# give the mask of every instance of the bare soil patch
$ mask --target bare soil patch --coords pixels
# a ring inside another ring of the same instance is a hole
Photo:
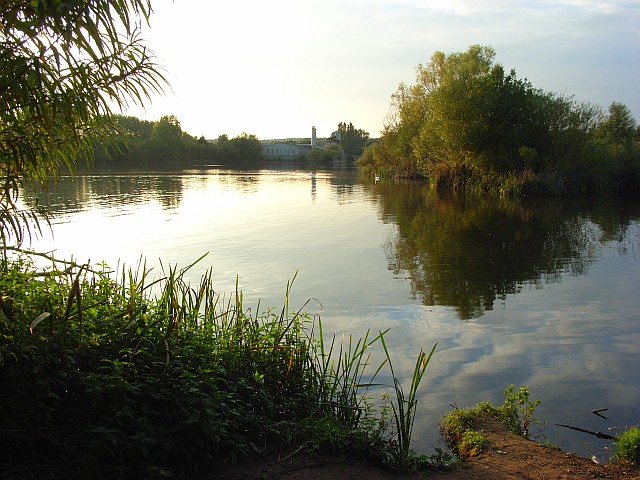
[[[509,479],[538,480],[561,479],[625,479],[640,480],[640,467],[609,464],[598,464],[589,459],[538,444],[510,432],[496,420],[489,418],[478,419],[476,429],[484,431],[488,439],[488,445],[480,454],[459,465],[455,465],[447,469],[401,475],[367,463],[344,461],[322,461],[306,457],[293,456],[254,460],[213,472],[202,478],[231,480],[250,479],[292,479],[317,480],[336,479],[359,480],[384,480],[397,479],[414,480],[426,478],[444,480],[505,480]]]

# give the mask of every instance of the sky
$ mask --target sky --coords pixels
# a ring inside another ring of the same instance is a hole
[[[497,62],[544,91],[573,96],[576,101],[594,104],[606,109],[614,100],[626,105],[640,122],[640,0],[313,0],[241,0],[225,1],[195,0],[152,1],[154,13],[141,35],[165,72],[170,85],[162,95],[155,95],[141,107],[133,106],[123,113],[147,120],[157,120],[164,115],[175,115],[186,133],[213,139],[225,133],[231,138],[246,132],[262,139],[311,137],[311,126],[316,126],[318,138],[328,137],[344,121],[368,132],[373,139],[379,136],[390,109],[390,100],[400,83],[414,85],[416,66],[428,63],[434,52],[463,52],[475,44],[494,47]]]

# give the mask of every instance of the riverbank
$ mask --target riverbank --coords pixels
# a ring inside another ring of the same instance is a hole
[[[0,283],[0,381],[4,388],[0,411],[0,440],[5,446],[0,457],[0,478],[133,478],[157,478],[169,475],[208,478],[400,478],[396,473],[376,467],[375,461],[397,469],[444,465],[442,451],[431,456],[416,456],[409,450],[415,395],[432,353],[420,352],[409,389],[405,393],[394,372],[384,336],[386,332],[341,341],[323,334],[321,322],[289,308],[289,282],[282,310],[253,311],[244,307],[241,291],[226,300],[214,292],[211,274],[204,275],[196,288],[184,278],[188,269],[168,268],[162,278],[154,281],[145,265],[115,274],[106,268],[55,260],[45,254],[15,252],[18,257],[4,263]],[[377,419],[367,402],[364,369],[369,363],[368,350],[376,341],[383,350],[394,382],[397,402]],[[524,431],[538,401],[529,401],[527,386],[515,391],[512,385],[505,390],[505,402],[500,408],[482,402],[473,412],[455,409],[465,422],[490,412],[515,431]],[[532,443],[522,439],[506,448],[500,440],[488,438],[483,452],[498,454],[487,466],[488,473],[508,461],[518,445],[522,455],[514,457],[511,471],[523,472],[543,463],[530,457]],[[461,466],[428,472],[453,478],[522,478],[520,472],[499,477],[479,476],[470,469],[484,453]],[[611,467],[597,478],[638,478]],[[252,460],[226,470],[225,462],[248,457]],[[575,458],[562,457],[561,467],[570,473]],[[48,259],[51,267],[35,267],[34,257]],[[477,454],[474,448],[457,449],[461,456]],[[545,459],[553,451],[546,449],[538,456]],[[324,452],[323,461],[310,455]],[[211,466],[224,463],[225,471]]]
[[[346,460],[319,460],[301,456],[283,454],[249,461],[204,474],[200,480],[217,478],[227,480],[254,479],[292,479],[319,480],[343,478],[353,480],[387,480],[396,479],[415,480],[425,478],[443,480],[495,480],[518,479],[538,480],[559,479],[579,480],[588,479],[640,479],[640,467],[603,463],[599,464],[590,459],[557,449],[541,445],[514,434],[495,419],[481,418],[475,426],[487,436],[487,446],[482,452],[464,462],[447,468],[403,475],[383,469],[375,465]]]
[[[144,262],[134,269],[112,272],[103,265],[96,267],[58,260],[45,253],[10,250],[11,259],[0,263],[0,384],[4,388],[0,404],[0,479],[85,478],[190,478],[214,465],[253,455],[269,455],[273,445],[292,452],[302,445],[307,452],[356,452],[398,468],[412,463],[412,452],[401,447],[409,444],[415,393],[431,357],[421,350],[416,363],[414,381],[406,396],[409,406],[392,406],[395,423],[407,428],[391,436],[391,418],[382,414],[377,418],[366,393],[377,373],[364,375],[369,362],[368,349],[377,342],[388,358],[377,369],[389,364],[397,397],[406,397],[392,369],[383,331],[345,340],[323,334],[322,321],[290,309],[288,300],[292,282],[288,283],[281,311],[245,308],[241,291],[226,299],[215,292],[210,271],[193,287],[184,275],[195,263],[185,268],[167,267],[160,279],[151,278]],[[35,259],[50,261],[50,267],[37,267]]]

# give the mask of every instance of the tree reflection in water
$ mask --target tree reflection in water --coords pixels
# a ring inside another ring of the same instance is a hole
[[[585,215],[585,201],[565,199],[531,198],[506,199],[488,195],[482,196],[445,195],[415,182],[386,182],[374,186],[381,220],[395,222],[398,226],[396,236],[385,241],[385,252],[390,270],[396,275],[407,275],[411,284],[412,294],[426,305],[453,306],[462,320],[480,317],[487,310],[493,309],[496,300],[504,300],[508,294],[515,294],[525,285],[541,286],[546,283],[561,281],[562,275],[580,276],[586,274],[598,255],[604,241],[615,239],[624,247],[631,239],[626,238],[626,227],[633,218],[638,218],[638,204],[620,211],[620,218],[611,219],[610,208],[607,216],[598,216],[598,204],[589,205],[590,215]]]

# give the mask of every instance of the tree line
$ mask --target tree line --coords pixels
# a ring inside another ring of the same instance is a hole
[[[182,130],[180,122],[174,115],[163,116],[157,121],[142,120],[135,117],[114,114],[111,119],[118,127],[119,134],[116,140],[108,143],[96,143],[89,162],[80,162],[80,165],[101,168],[125,167],[158,168],[177,168],[202,164],[219,164],[233,166],[252,166],[263,160],[262,144],[256,136],[244,133],[231,139],[225,133],[212,141],[202,136],[196,137]],[[356,157],[361,155],[369,139],[369,135],[365,130],[355,128],[352,123],[339,122],[337,131],[342,135],[340,144],[328,144],[324,148],[310,150],[303,159],[316,164],[329,163],[340,158],[343,152]]]
[[[218,137],[217,141],[210,141],[202,137],[195,137],[182,130],[179,120],[173,115],[163,116],[157,121],[148,121],[129,116],[114,115],[113,119],[120,128],[121,134],[115,143],[96,145],[92,163],[94,167],[134,166],[148,168],[184,167],[200,163],[211,163],[241,166],[254,164],[262,159],[262,145],[255,135],[243,134],[230,139],[226,134]]]
[[[594,105],[576,102],[572,97],[543,91],[535,87],[526,79],[519,79],[514,69],[507,72],[501,64],[495,62],[495,52],[491,47],[474,45],[464,52],[448,54],[436,51],[427,65],[417,65],[415,85],[401,84],[392,96],[390,113],[380,140],[366,149],[358,163],[367,172],[397,177],[424,178],[436,186],[457,189],[473,188],[481,190],[495,189],[505,192],[549,194],[585,193],[640,190],[640,129],[628,108],[621,103],[613,102],[607,112]]]

